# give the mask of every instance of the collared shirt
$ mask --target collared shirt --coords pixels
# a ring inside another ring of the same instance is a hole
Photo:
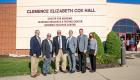
[[[47,38],[50,48],[50,52],[52,52],[52,44],[51,40],[48,40]]]
[[[69,45],[70,39],[71,41],[72,36],[70,37],[68,37],[67,42],[67,46],[66,44],[67,48],[71,47]]]
[[[58,38],[59,48],[62,49],[62,36],[58,36]]]
[[[41,47],[41,41],[40,37],[36,36],[37,39]]]

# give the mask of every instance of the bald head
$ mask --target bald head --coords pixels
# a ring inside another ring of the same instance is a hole
[[[47,35],[47,39],[50,40],[51,38],[51,33],[48,33]]]

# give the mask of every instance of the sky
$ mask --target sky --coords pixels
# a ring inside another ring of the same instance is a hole
[[[0,0],[0,3],[16,3],[16,0]]]
[[[140,0],[107,0],[107,2],[114,2],[119,3],[123,3],[136,4],[140,4]]]
[[[112,2],[113,3],[114,2],[119,3],[123,3],[136,4],[140,4],[140,0],[107,0],[107,2]],[[16,0],[0,0],[0,3],[16,3]]]

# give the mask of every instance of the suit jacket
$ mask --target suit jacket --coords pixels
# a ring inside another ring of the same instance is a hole
[[[52,52],[50,52],[50,47],[49,43],[47,39],[43,40],[42,43],[41,48],[43,56],[46,56],[48,58],[52,56],[53,54],[53,44],[51,40],[52,46]]]
[[[80,52],[84,52],[84,50],[87,50],[88,43],[88,39],[86,35],[82,35],[81,37],[80,34],[77,38],[78,49]]]
[[[69,37],[68,37],[66,46],[66,50],[68,48],[70,48],[70,49],[72,53],[76,53],[77,45],[77,41],[76,37],[74,37],[72,36],[68,44],[68,41]],[[69,43],[69,47],[68,45]]]
[[[58,36],[57,36],[53,38],[53,43],[54,49],[56,56],[58,54],[59,48]],[[67,41],[65,36],[61,36],[62,38],[62,50],[65,55],[66,52],[66,41]]]
[[[41,54],[41,46],[39,42],[36,37],[37,36],[33,36],[30,41],[30,55],[33,56],[33,54],[36,54],[36,57],[39,57]]]

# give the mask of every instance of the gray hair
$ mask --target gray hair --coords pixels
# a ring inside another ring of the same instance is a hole
[[[73,33],[73,31],[71,30],[68,31]]]
[[[61,32],[61,30],[57,30],[57,32]]]

